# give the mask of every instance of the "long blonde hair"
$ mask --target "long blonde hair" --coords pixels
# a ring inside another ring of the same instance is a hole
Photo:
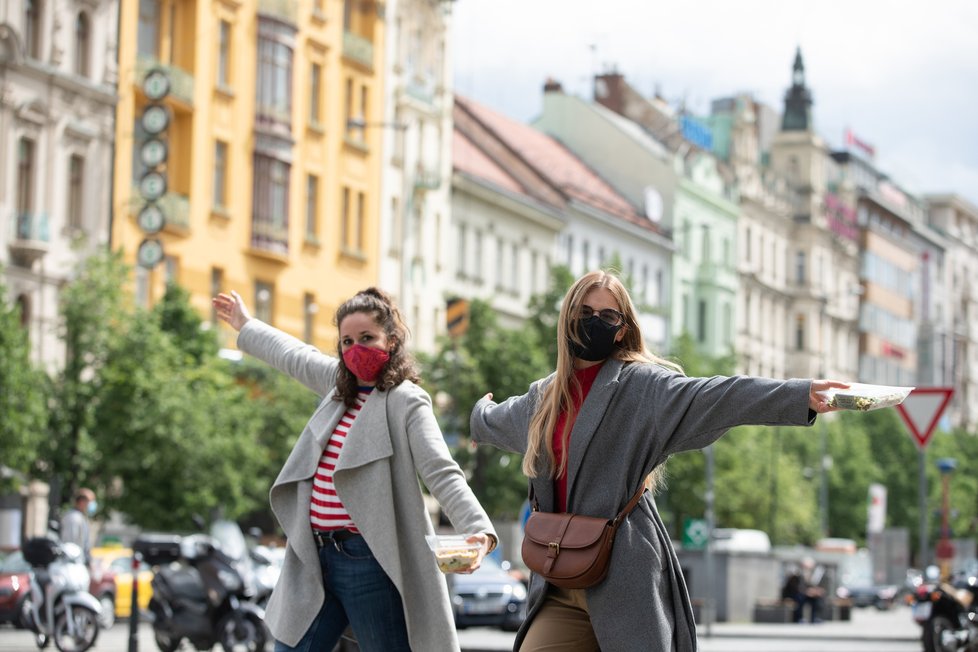
[[[567,455],[558,463],[553,454],[553,441],[555,434],[563,439],[565,452],[572,420],[568,419],[561,433],[554,433],[560,413],[573,410],[573,396],[582,390],[574,373],[574,357],[571,351],[570,341],[581,344],[575,325],[585,298],[590,291],[600,288],[607,289],[613,296],[623,317],[623,336],[610,357],[626,362],[642,362],[660,365],[681,372],[678,366],[649,352],[645,345],[632,300],[623,284],[617,276],[607,271],[591,271],[580,278],[569,288],[563,299],[557,325],[557,366],[554,378],[544,389],[529,426],[527,451],[521,468],[527,477],[534,478],[543,473],[554,479],[566,472]],[[646,485],[653,489],[658,482],[658,468],[649,477]]]

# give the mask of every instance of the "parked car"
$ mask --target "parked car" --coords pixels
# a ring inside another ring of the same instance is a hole
[[[839,587],[836,592],[838,597],[851,600],[852,605],[856,607],[867,607],[872,606],[880,610],[887,610],[896,602],[900,586],[894,585],[878,585],[867,582],[853,584]]]
[[[93,576],[95,572],[112,574],[115,594],[114,611],[116,618],[127,618],[131,616],[133,578],[132,573],[132,549],[123,547],[106,546],[93,548],[91,552],[92,556]],[[138,588],[138,603],[140,610],[146,611],[152,595],[152,586],[153,572],[148,564],[142,563],[137,576]]]
[[[22,554],[18,551],[10,554],[0,562],[0,623],[9,623],[19,628],[23,628],[27,624],[22,621],[23,606],[30,590],[29,574],[30,566],[23,558]]]
[[[456,625],[459,629],[471,626],[487,626],[496,627],[513,632],[519,628],[526,616],[527,591],[524,584],[508,572],[508,562],[499,562],[492,557],[486,557],[478,570],[470,574],[460,574],[454,573],[446,575]]]

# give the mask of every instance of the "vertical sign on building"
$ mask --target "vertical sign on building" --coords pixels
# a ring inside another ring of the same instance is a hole
[[[146,136],[140,145],[139,152],[140,161],[146,170],[139,182],[139,191],[144,203],[137,216],[137,222],[145,237],[138,248],[136,258],[139,265],[151,270],[164,258],[163,244],[157,236],[166,223],[166,215],[160,202],[167,191],[167,180],[164,167],[168,156],[165,134],[170,122],[170,115],[162,101],[170,92],[170,81],[166,71],[161,68],[154,68],[147,73],[143,81],[143,91],[149,101],[140,118],[140,125]]]

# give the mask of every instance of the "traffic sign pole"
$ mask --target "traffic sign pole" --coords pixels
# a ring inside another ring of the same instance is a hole
[[[936,428],[937,423],[953,396],[954,389],[950,387],[932,387],[928,388],[915,388],[902,403],[896,406],[897,410],[918,448],[919,456],[919,544],[919,565],[922,567],[926,565],[929,556],[928,545],[928,514],[927,503],[926,458],[925,450]]]

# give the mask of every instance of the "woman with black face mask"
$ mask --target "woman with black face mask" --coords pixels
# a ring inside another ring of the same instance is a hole
[[[696,649],[695,624],[680,565],[650,491],[639,494],[643,486],[652,489],[663,464],[672,453],[702,448],[717,440],[730,427],[749,424],[809,426],[817,414],[834,410],[819,392],[849,384],[830,380],[779,380],[745,377],[688,378],[678,367],[647,352],[632,302],[619,278],[599,270],[579,278],[566,293],[558,320],[557,372],[532,384],[527,394],[496,404],[490,394],[477,403],[470,418],[472,439],[524,455],[523,472],[528,476],[535,509],[613,519],[637,495],[638,505],[622,519],[612,550],[607,577],[586,588],[559,588],[536,574],[531,575],[528,616],[517,636],[514,650],[670,650],[688,652]],[[551,544],[550,553],[559,557],[560,547]]]

